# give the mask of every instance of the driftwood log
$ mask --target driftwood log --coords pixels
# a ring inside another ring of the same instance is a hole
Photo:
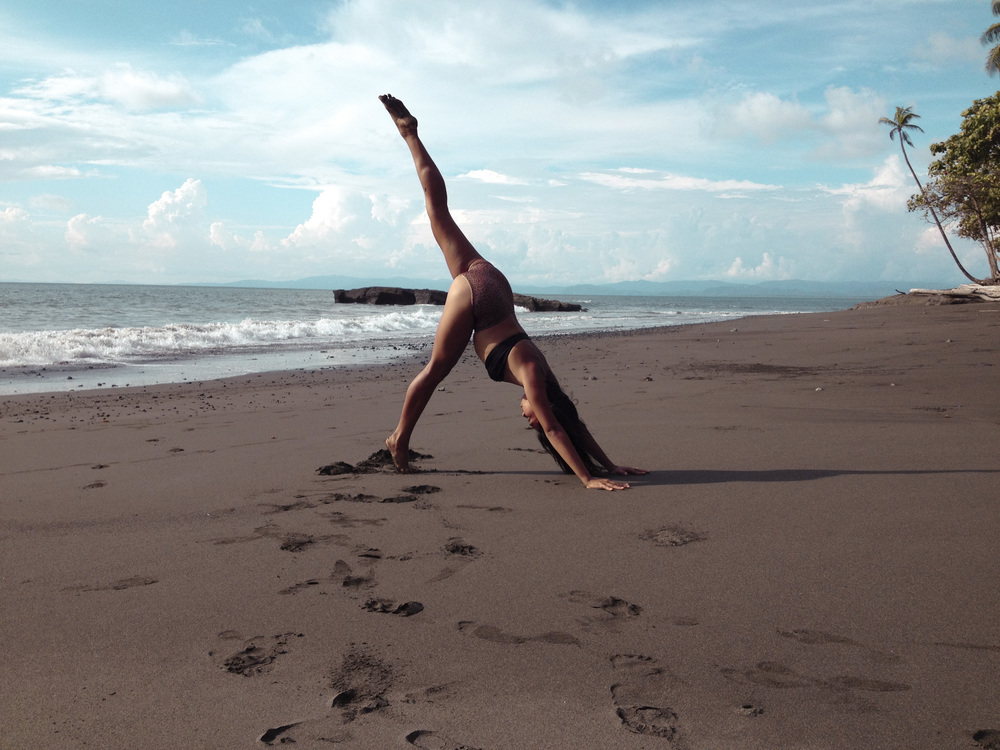
[[[377,286],[346,290],[334,290],[336,303],[349,303],[383,305],[409,305],[422,304],[443,305],[447,296],[446,292],[428,289],[410,289],[395,287],[382,287]],[[579,304],[543,299],[514,293],[514,304],[533,312],[575,312],[583,310]]]
[[[856,309],[902,304],[947,305],[987,302],[1000,302],[1000,286],[985,286],[973,284],[967,284],[951,289],[942,290],[913,288],[907,293],[900,292],[899,294],[870,302],[866,302],[855,305]]]

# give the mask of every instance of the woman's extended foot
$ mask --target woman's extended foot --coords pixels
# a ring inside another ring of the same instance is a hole
[[[389,94],[379,96],[380,100],[383,104],[395,123],[400,133],[404,138],[410,135],[415,135],[417,131],[417,120],[408,111],[404,104],[399,100]]]
[[[394,433],[385,440],[385,444],[391,455],[394,463],[397,469],[400,473],[410,473],[409,460],[409,452],[408,445],[402,445]]]

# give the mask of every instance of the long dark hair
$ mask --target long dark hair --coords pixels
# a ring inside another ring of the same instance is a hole
[[[589,433],[585,424],[580,418],[573,402],[563,391],[556,381],[546,380],[546,392],[553,414],[569,438],[573,446],[591,475],[598,475],[603,473],[597,461],[588,450],[585,436]],[[543,429],[539,425],[535,430],[540,444],[553,458],[565,474],[574,474],[573,470],[546,437]]]

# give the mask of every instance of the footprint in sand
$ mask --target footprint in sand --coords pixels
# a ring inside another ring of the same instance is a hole
[[[454,555],[471,558],[476,558],[482,555],[480,550],[474,546],[466,543],[463,539],[455,537],[448,540],[444,548],[445,552],[449,555]]]
[[[158,579],[144,576],[137,576],[125,579],[122,579],[110,584],[104,585],[86,585],[64,588],[63,591],[95,592],[96,591],[116,591],[152,585],[158,583]]]
[[[477,510],[485,510],[489,512],[500,514],[505,514],[513,512],[513,509],[502,506],[486,506],[467,504],[460,504],[455,506],[455,508]]]
[[[888,662],[898,662],[900,657],[895,654],[882,652],[860,643],[851,640],[851,639],[822,631],[809,629],[800,629],[784,630],[778,629],[778,634],[785,638],[797,641],[806,645],[840,645],[853,647],[865,652],[873,661]]]
[[[723,668],[720,673],[731,681],[743,684],[749,684],[778,689],[791,689],[812,687],[817,684],[815,680],[798,674],[784,665],[777,662],[767,661],[761,661],[746,669]]]
[[[268,507],[272,510],[266,511],[267,514],[274,514],[313,508],[315,504],[301,499],[292,503],[284,504],[272,504],[270,503],[262,504],[263,507]]]
[[[329,584],[339,585],[346,588],[356,588],[372,586],[374,580],[371,572],[363,576],[354,574],[351,565],[339,558],[335,563],[332,573],[327,576],[307,579],[296,583],[279,591],[280,595],[287,595],[294,594],[307,589]]]
[[[330,703],[330,707],[340,709],[343,723],[349,723],[359,716],[380,710],[390,705],[386,695],[393,685],[395,675],[392,667],[371,650],[363,648],[353,648],[343,657],[340,667],[331,675],[330,687],[337,691]]]
[[[303,637],[302,633],[287,632],[268,637],[258,635],[242,642],[242,648],[224,657],[218,656],[214,650],[209,652],[219,667],[230,673],[245,676],[254,676],[269,670],[271,664],[281,655],[287,653],[290,639]],[[217,637],[219,641],[227,642],[241,639],[237,632],[229,630],[221,632]]]
[[[829,679],[817,678],[799,674],[790,668],[780,663],[771,661],[762,661],[747,669],[724,668],[720,671],[726,678],[738,683],[756,685],[777,689],[817,688],[837,692],[857,691],[872,692],[902,692],[910,690],[911,686],[907,684],[848,675],[836,676]]]
[[[611,657],[611,663],[620,681],[611,686],[611,692],[617,715],[625,728],[634,733],[665,739],[671,748],[683,748],[683,741],[680,721],[677,712],[670,706],[671,696],[678,688],[679,680],[654,659],[645,655],[619,654]]]
[[[424,495],[437,493],[442,491],[442,488],[436,486],[423,484],[424,485],[416,485],[403,488],[403,492],[418,495]]]
[[[459,743],[441,734],[428,730],[416,730],[406,735],[405,739],[407,743],[421,750],[481,750],[468,744]]]
[[[580,645],[579,640],[570,634],[558,631],[551,631],[535,636],[520,636],[507,633],[494,626],[486,625],[480,625],[471,621],[462,621],[457,624],[459,631],[480,639],[496,643],[514,645],[518,645],[529,642],[540,642],[561,645]]]
[[[317,473],[324,476],[336,476],[346,474],[360,474],[379,473],[385,471],[396,471],[392,457],[387,449],[382,449],[372,454],[366,459],[355,465],[340,461],[318,468]],[[432,459],[433,456],[410,450],[409,455],[410,461],[426,459]],[[411,472],[416,473],[421,470],[411,463]]]
[[[458,689],[462,683],[458,681],[431,686],[421,690],[408,693],[405,697],[403,702],[408,703],[418,703],[422,702],[433,703],[454,698],[458,695]]]
[[[259,737],[259,741],[267,745],[272,745],[278,738],[289,730],[299,725],[300,721],[294,723],[288,724],[268,729]],[[283,739],[281,743],[285,743]]]
[[[604,596],[594,595],[585,591],[576,590],[569,592],[568,597],[571,602],[585,604],[593,610],[597,611],[593,615],[584,617],[579,620],[585,628],[595,625],[613,628],[619,623],[639,616],[643,610],[640,606],[614,596]]]
[[[345,535],[333,534],[315,536],[307,534],[294,532],[284,532],[275,524],[270,522],[262,526],[254,529],[252,533],[244,536],[215,538],[210,540],[214,545],[224,545],[251,542],[263,539],[280,539],[280,549],[293,552],[300,552],[316,543],[326,543],[343,544],[349,539]]]
[[[1000,750],[1000,731],[992,729],[984,729],[973,732],[972,739],[978,746],[987,750]]]
[[[374,578],[371,572],[365,575],[356,575],[350,565],[343,560],[337,560],[335,564],[332,578],[335,580],[340,580],[342,586],[346,588],[367,588],[374,585]]]
[[[477,558],[483,554],[476,546],[467,543],[461,538],[455,537],[448,540],[444,547],[445,553],[451,558],[455,558],[458,564],[454,566],[446,566],[435,576],[428,580],[429,584],[449,578]]]
[[[341,512],[333,512],[324,516],[329,520],[331,524],[342,528],[375,527],[381,526],[388,521],[386,518],[355,518],[347,515]]]
[[[640,537],[658,546],[665,547],[678,547],[708,539],[707,535],[687,529],[679,525],[671,525],[648,531]]]
[[[279,548],[284,551],[295,552],[300,552],[312,545],[316,543],[316,539],[307,534],[302,534],[292,533],[285,536]]]
[[[330,579],[323,580],[314,578],[299,582],[298,582],[277,592],[280,595],[290,595],[306,589],[318,586],[325,582],[329,581]]]
[[[409,601],[401,603],[392,600],[372,598],[366,601],[363,607],[366,611],[399,615],[403,617],[409,617],[423,611],[424,607],[421,602],[413,601]]]
[[[352,646],[343,656],[339,667],[330,672],[328,685],[335,693],[329,698],[323,715],[300,719],[267,729],[258,739],[264,745],[287,744],[303,744],[308,747],[325,747],[329,745],[359,747],[353,734],[345,727],[359,717],[386,709],[391,705],[388,696],[395,679],[395,669],[369,647]],[[219,634],[220,639],[240,640],[240,636],[232,630]]]
[[[319,500],[324,504],[329,504],[335,502],[377,503],[383,500],[376,496],[363,493],[350,494],[337,492],[326,495]]]

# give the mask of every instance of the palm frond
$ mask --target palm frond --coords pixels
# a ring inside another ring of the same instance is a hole
[[[1000,45],[999,45],[992,48],[988,54],[985,65],[985,69],[991,76],[999,72],[1000,72]]]
[[[994,43],[1000,39],[1000,23],[993,24],[984,31],[980,38],[981,44],[985,45]]]

